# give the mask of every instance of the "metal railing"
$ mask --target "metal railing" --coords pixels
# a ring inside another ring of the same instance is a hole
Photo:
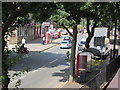
[[[117,57],[110,62],[106,67],[102,68],[98,74],[93,78],[86,83],[85,82],[84,86],[83,86],[79,89],[81,90],[86,88],[91,90],[94,89],[104,88],[104,85],[105,86],[107,82],[109,82],[118,70],[120,65],[120,56]],[[102,85],[103,87],[101,87]]]

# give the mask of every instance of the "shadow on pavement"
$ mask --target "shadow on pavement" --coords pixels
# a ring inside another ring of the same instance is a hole
[[[60,72],[56,72],[51,75],[53,76],[57,77],[55,76],[60,77],[64,77],[60,80],[58,81],[62,82],[66,82],[69,78],[68,74],[69,72],[69,68],[65,69],[60,70]]]

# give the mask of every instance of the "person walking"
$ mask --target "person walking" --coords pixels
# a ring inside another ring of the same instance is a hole
[[[21,47],[22,45],[24,49],[25,42],[25,38],[23,37],[21,43]]]
[[[43,37],[43,46],[45,42],[45,37]]]
[[[25,44],[25,38],[23,36],[22,40],[22,44]]]

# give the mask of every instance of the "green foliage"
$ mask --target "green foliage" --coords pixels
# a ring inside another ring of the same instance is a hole
[[[98,22],[98,25],[101,26],[109,26],[114,25],[113,21],[114,23],[116,17],[115,15],[117,15],[115,13],[116,7],[116,3],[114,2],[100,2],[102,3],[98,2],[100,3],[96,2],[88,2],[84,4],[83,7],[79,8],[82,10],[85,10],[86,11],[94,14],[96,16],[94,17],[95,16],[89,17],[91,15],[87,15],[87,18],[91,18],[92,19],[96,18]],[[119,10],[120,12],[120,8],[118,8],[118,16],[119,17],[120,15],[119,14],[120,14]],[[120,3],[118,3],[118,7],[120,6]],[[118,23],[119,22],[119,18],[118,19]]]
[[[1,74],[0,78],[0,82],[1,84],[2,80],[4,80],[4,78]]]
[[[8,69],[9,69],[22,58],[23,55],[22,54],[14,58],[8,58],[8,55],[9,57],[11,51],[6,48],[5,49],[6,44],[5,37],[6,39],[8,35],[11,35],[12,31],[13,31],[18,28],[18,27],[22,25],[22,26],[26,24],[31,23],[31,20],[29,20],[29,13],[32,13],[33,14],[33,18],[35,21],[39,21],[40,22],[45,21],[49,18],[51,14],[54,10],[55,6],[56,7],[54,3],[44,2],[46,3],[42,2],[38,2],[40,3],[36,2],[37,3],[30,2],[3,2],[2,5],[2,30],[3,28],[2,36],[2,40],[3,38],[2,43],[3,45],[2,50],[3,50],[2,55],[4,60],[1,62],[3,63],[2,67],[3,71],[6,71],[4,72],[3,73],[4,77],[6,77],[7,77],[7,78],[5,78],[5,83],[2,84],[8,84],[9,82],[9,78],[8,78],[7,73],[8,75]],[[17,87],[19,86],[21,82],[19,81],[16,86]],[[14,76],[18,75],[19,74],[15,74]],[[8,87],[4,87],[2,88],[6,88]],[[28,71],[28,69],[25,70]],[[7,85],[3,85],[5,86]]]
[[[70,17],[69,13],[66,12],[62,10],[58,9],[57,9],[55,13],[56,14],[53,14],[50,18],[50,19],[60,25],[66,25],[64,26],[69,25],[70,22],[65,18],[68,18],[69,15]]]
[[[81,8],[80,6],[80,10],[84,10],[90,8],[92,4],[92,2],[89,2],[85,3]]]
[[[51,16],[50,18],[54,23],[55,21],[58,25],[62,25],[70,27],[74,25],[75,23],[76,25],[76,21],[73,19],[71,17],[70,13],[66,11],[63,4],[57,4],[57,6],[58,10],[57,8]]]
[[[34,7],[31,11],[32,14],[33,12],[33,16],[32,19],[33,19],[37,22],[41,22],[45,21],[50,18],[51,14],[53,13],[56,8],[56,4],[52,2],[44,2],[42,3],[36,3],[32,4],[32,8],[34,5]]]

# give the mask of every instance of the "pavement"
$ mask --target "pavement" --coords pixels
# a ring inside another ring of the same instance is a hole
[[[41,40],[43,39],[40,38],[38,39],[29,41],[25,44],[25,48],[26,46],[30,52],[42,52],[51,48],[57,45],[59,45],[59,42],[62,41],[63,38],[53,39],[51,43],[47,44],[43,44],[45,45],[41,44]],[[8,48],[9,50],[13,50],[13,47],[16,52],[15,48],[17,44],[8,44]],[[13,52],[12,54],[11,52],[10,58],[11,58],[15,57],[19,55],[18,53]]]
[[[75,82],[70,82],[69,81],[65,82],[61,87],[58,88],[61,90],[67,90],[65,89],[74,90],[80,90],[80,87],[81,89],[83,85],[79,83]]]
[[[47,44],[43,44],[45,45],[41,44],[41,40],[43,39],[39,38],[39,39],[28,41],[25,45],[25,47],[27,47],[29,51],[43,51],[52,47],[59,44],[59,43],[62,39],[63,38],[53,39],[51,43]],[[13,47],[14,49],[16,45],[16,44],[9,44],[8,47],[11,51]]]
[[[119,86],[120,76],[120,67],[119,69],[114,77],[108,86],[106,90],[112,89],[113,88],[117,90],[117,89],[120,90],[120,84]]]

